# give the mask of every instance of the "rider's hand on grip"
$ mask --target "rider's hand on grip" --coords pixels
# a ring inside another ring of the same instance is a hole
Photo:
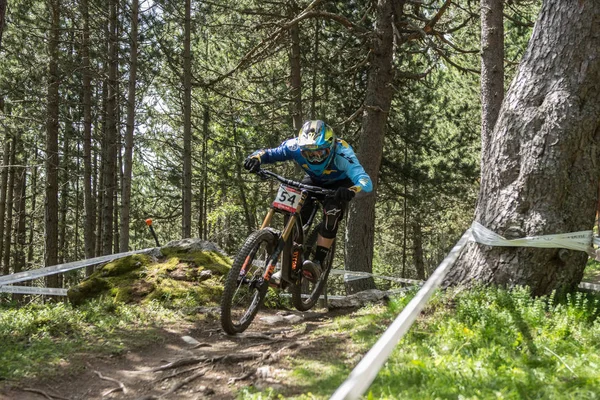
[[[353,199],[356,193],[352,190],[344,187],[339,187],[336,191],[334,198],[339,201],[343,201],[347,202]]]
[[[244,168],[249,171],[252,172],[257,172],[260,168],[261,163],[260,159],[259,159],[255,157],[248,157],[244,162]]]

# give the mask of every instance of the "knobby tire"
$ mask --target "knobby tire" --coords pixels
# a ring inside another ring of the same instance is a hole
[[[243,332],[250,325],[264,301],[268,288],[267,284],[263,285],[260,289],[252,286],[266,271],[268,261],[275,247],[277,238],[271,230],[263,229],[250,234],[242,248],[235,257],[232,267],[227,277],[221,302],[221,324],[224,331],[231,335]],[[241,268],[246,264],[246,274],[242,277],[240,276]],[[247,310],[244,305],[249,301]],[[243,297],[246,292],[248,298]],[[243,296],[238,299],[237,295]],[[249,262],[245,262],[250,257]]]

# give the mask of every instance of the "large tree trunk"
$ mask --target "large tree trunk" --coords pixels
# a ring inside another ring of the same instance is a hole
[[[95,202],[92,189],[92,140],[91,136],[92,130],[92,92],[89,47],[89,13],[88,0],[81,0],[81,11],[83,18],[82,47],[82,73],[83,95],[83,147],[84,177],[83,181],[84,191],[84,208],[85,212],[84,227],[84,250],[86,259],[95,257],[95,237],[94,233],[95,219]],[[93,265],[86,268],[86,275],[89,276],[93,271]]]
[[[599,172],[597,143],[600,138],[600,2],[591,1],[567,2],[549,0],[544,2],[526,53],[504,101],[490,144],[483,155],[484,163],[479,200],[476,211],[476,220],[492,230],[509,238],[571,232],[592,229],[596,209]],[[535,295],[547,294],[553,290],[564,291],[576,288],[583,275],[587,254],[563,249],[506,248],[471,244],[448,276],[446,283],[455,284],[478,281],[509,286],[527,284]]]
[[[351,202],[346,237],[346,248],[345,259],[346,269],[352,271],[372,272],[376,192],[378,180],[378,173],[381,163],[386,125],[393,93],[391,86],[393,75],[392,57],[393,51],[392,7],[391,0],[379,0],[377,5],[375,31],[371,42],[372,49],[371,66],[368,77],[367,90],[364,105],[365,109],[362,124],[362,131],[358,148],[360,161],[372,179],[374,188],[372,194]],[[348,281],[346,288],[349,293],[375,288],[374,282],[372,278]],[[400,1],[399,11],[404,7],[404,2]]]
[[[183,86],[184,90],[183,107],[184,126],[183,139],[183,200],[182,233],[182,238],[189,238],[191,235],[191,230],[192,212],[191,208],[192,200],[192,164],[191,147],[192,143],[191,126],[191,31],[191,0],[185,0],[184,44],[183,61],[184,59],[183,72]]]
[[[122,182],[121,215],[120,238],[120,251],[124,252],[128,251],[129,245],[130,202],[131,194],[132,160],[135,124],[136,79],[137,71],[138,31],[138,0],[132,0],[131,9],[131,29],[129,34],[131,39],[130,46],[130,66],[128,88],[127,123],[125,141],[124,166],[124,172]]]
[[[108,73],[108,90],[106,116],[106,130],[105,135],[106,145],[103,160],[103,180],[104,184],[102,233],[103,237],[102,242],[102,254],[105,255],[111,254],[113,250],[113,230],[115,183],[116,163],[117,112],[117,107],[118,95],[117,90],[118,80],[118,60],[117,56],[118,46],[117,27],[118,23],[117,10],[117,0],[112,0],[108,2],[109,14],[109,36],[108,40],[109,50],[108,58],[109,64]]]
[[[482,149],[487,149],[493,129],[498,117],[503,100],[504,88],[504,40],[503,17],[503,0],[481,0],[481,92],[482,114],[481,130],[482,142]]]
[[[51,18],[51,25],[50,38],[48,44],[49,61],[48,82],[46,136],[46,174],[45,207],[45,266],[51,266],[57,264],[58,258],[58,213],[59,209],[58,198],[58,181],[59,153],[58,139],[59,131],[59,84],[60,80],[58,67],[59,57],[60,23],[60,0],[51,0],[48,5]],[[51,275],[46,278],[47,287],[59,287],[59,275]]]

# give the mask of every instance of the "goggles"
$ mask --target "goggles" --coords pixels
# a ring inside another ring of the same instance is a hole
[[[326,149],[304,150],[301,151],[301,155],[310,163],[314,164],[318,164],[324,162],[330,154],[330,148],[324,148]]]

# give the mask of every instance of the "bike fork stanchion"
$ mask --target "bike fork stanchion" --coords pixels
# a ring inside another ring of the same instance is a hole
[[[149,218],[145,221],[147,226],[148,226],[151,233],[155,241],[157,247],[161,247],[158,240],[157,236],[153,228],[152,224],[153,222],[151,218]]]

